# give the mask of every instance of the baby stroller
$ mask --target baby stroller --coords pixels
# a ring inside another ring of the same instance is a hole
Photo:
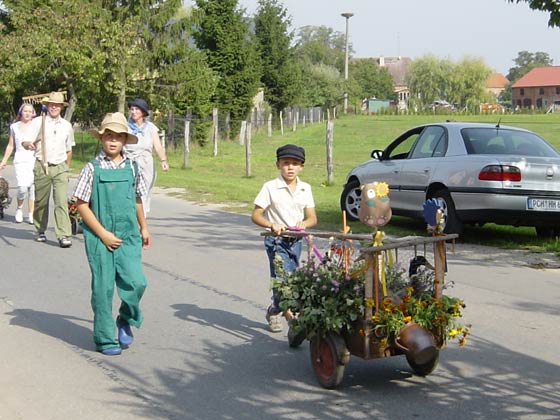
[[[10,204],[12,199],[9,195],[9,185],[8,181],[4,178],[0,176],[0,218],[3,219],[4,217],[4,209],[8,208]]]

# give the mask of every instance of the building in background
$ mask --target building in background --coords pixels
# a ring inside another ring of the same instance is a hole
[[[408,101],[410,94],[406,81],[406,78],[412,59],[408,57],[386,57],[380,56],[373,58],[376,60],[380,67],[386,67],[392,77],[394,86],[393,88],[395,93],[397,94],[398,108],[402,110],[407,109]]]
[[[497,99],[505,89],[509,83],[509,81],[503,74],[499,73],[492,73],[486,81],[485,86],[487,91],[495,95]]]
[[[549,111],[560,110],[560,66],[548,66],[546,67],[538,67],[531,70],[512,85],[512,106],[516,109],[520,108],[541,109]]]

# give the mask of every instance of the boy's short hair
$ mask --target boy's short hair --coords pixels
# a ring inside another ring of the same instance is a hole
[[[291,144],[286,144],[286,145],[279,147],[276,152],[277,160],[284,158],[293,158],[302,162],[303,164],[305,161],[305,152],[304,148]]]

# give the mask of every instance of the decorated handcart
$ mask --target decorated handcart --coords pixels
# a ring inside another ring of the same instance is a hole
[[[451,284],[444,281],[447,269],[446,243],[453,241],[459,235],[443,233],[443,223],[437,203],[429,202],[425,207],[427,221],[433,223],[430,235],[388,239],[376,228],[373,235],[315,231],[302,232],[286,231],[281,235],[291,237],[304,237],[308,244],[307,260],[294,272],[286,273],[278,266],[281,278],[273,283],[279,295],[281,309],[294,314],[288,338],[291,347],[299,346],[305,338],[309,339],[311,363],[319,383],[325,388],[335,388],[342,382],[345,367],[352,355],[367,359],[373,359],[403,355],[414,372],[422,377],[430,374],[438,364],[439,352],[450,338],[458,339],[460,346],[465,343],[470,329],[458,322],[464,303],[460,299],[451,297],[442,291]],[[324,257],[317,251],[318,237],[330,242],[329,250]],[[405,261],[408,265],[407,270],[402,266]],[[343,232],[349,231],[344,225]]]

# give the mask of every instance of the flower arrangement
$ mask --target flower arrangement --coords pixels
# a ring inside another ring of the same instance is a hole
[[[386,268],[387,284],[391,291],[391,297],[384,298],[380,305],[380,310],[371,317],[374,330],[379,332],[386,337],[394,338],[407,323],[414,322],[433,333],[439,341],[456,338],[460,346],[466,345],[466,338],[470,332],[469,327],[460,323],[458,319],[462,317],[461,310],[467,307],[461,299],[442,294],[439,298],[434,297],[433,290],[435,274],[431,268],[423,265],[417,268],[403,289],[397,287],[402,285],[403,278],[406,274],[404,269],[396,265]],[[366,300],[366,306],[374,307],[373,299]],[[442,289],[449,288],[454,283],[447,283]],[[391,283],[398,288],[390,288]]]
[[[273,286],[277,291],[280,301],[280,307],[283,311],[290,310],[298,315],[292,322],[292,326],[296,332],[306,330],[309,338],[315,334],[323,336],[330,330],[339,331],[344,327],[348,327],[359,318],[364,316],[364,273],[360,268],[364,262],[353,263],[350,269],[344,270],[340,259],[326,259],[322,264],[312,259],[290,273],[286,273],[282,267],[281,261],[275,265],[279,277],[273,280]]]
[[[340,262],[328,259],[323,264],[312,260],[305,263],[299,268],[289,273],[283,270],[281,260],[276,264],[278,278],[273,280],[273,286],[277,291],[280,302],[280,308],[284,311],[290,310],[297,315],[292,325],[296,332],[305,330],[309,338],[315,334],[323,336],[329,331],[340,331],[345,328],[351,331],[356,320],[363,319],[366,307],[375,307],[374,299],[364,299],[365,266],[364,260],[351,262],[348,269],[344,270]],[[461,346],[465,344],[470,329],[460,323],[461,311],[466,306],[462,300],[445,295],[435,298],[433,294],[434,273],[432,269],[424,266],[417,268],[415,275],[409,276],[399,263],[385,265],[385,277],[388,293],[368,322],[378,338],[384,342],[393,340],[407,323],[414,322],[432,332],[441,345],[445,340],[456,338]]]

